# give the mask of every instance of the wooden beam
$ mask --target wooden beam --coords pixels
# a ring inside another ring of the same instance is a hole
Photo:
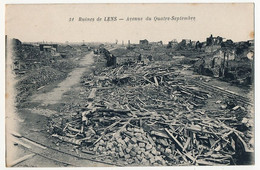
[[[171,134],[167,128],[165,128],[165,130],[167,133],[173,140],[178,146],[181,150],[182,152],[184,149],[181,143]]]
[[[30,155],[26,155],[22,157],[17,159],[17,160],[14,161],[9,164],[7,164],[8,167],[12,167],[24,161],[33,157],[34,156],[36,155],[34,154],[28,154]]]

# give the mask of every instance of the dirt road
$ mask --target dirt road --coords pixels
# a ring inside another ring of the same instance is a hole
[[[88,54],[83,58],[79,61],[80,67],[73,70],[65,80],[61,82],[58,86],[48,93],[36,94],[31,98],[33,98],[33,102],[41,102],[46,105],[51,104],[55,104],[61,100],[63,94],[71,89],[72,87],[80,82],[80,78],[85,71],[93,64],[93,52],[89,54]]]

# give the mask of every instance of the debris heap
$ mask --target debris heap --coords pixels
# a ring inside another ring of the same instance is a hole
[[[71,143],[78,146],[84,152],[94,154],[96,159],[101,159],[113,162],[119,165],[154,165],[226,165],[235,164],[241,155],[247,153],[252,153],[252,130],[249,126],[238,130],[239,125],[245,124],[245,118],[248,113],[242,104],[220,110],[207,110],[203,108],[208,99],[215,95],[211,92],[205,89],[199,88],[190,83],[185,77],[178,72],[173,64],[160,62],[145,66],[137,64],[112,68],[106,68],[102,70],[97,69],[90,75],[85,76],[82,83],[86,88],[88,94],[88,98],[84,106],[79,111],[57,123],[52,124],[52,132],[53,136],[65,142]],[[239,110],[244,114],[244,118],[237,120],[233,113]],[[223,114],[221,118],[216,117],[219,114]]]
[[[17,95],[17,101],[19,102],[23,102],[21,101],[26,100],[27,96],[34,90],[38,90],[37,89],[50,83],[65,78],[66,74],[50,67],[48,66],[46,66],[39,69],[28,72],[27,75],[22,78],[17,84],[17,89],[19,93]]]

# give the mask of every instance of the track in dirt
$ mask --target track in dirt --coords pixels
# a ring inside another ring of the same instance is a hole
[[[93,52],[88,54],[85,57],[80,60],[80,67],[77,68],[72,71],[65,80],[60,83],[57,88],[55,88],[51,91],[47,93],[37,94],[36,94],[32,97],[32,101],[42,103],[46,105],[51,104],[55,104],[59,102],[62,98],[62,95],[66,92],[70,90],[72,86],[80,82],[80,78],[85,71],[93,64]]]

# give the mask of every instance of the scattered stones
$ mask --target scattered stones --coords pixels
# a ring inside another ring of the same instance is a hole
[[[240,111],[247,111],[241,107],[237,107],[238,104],[229,104],[229,107],[222,107],[222,111],[218,110],[220,106],[226,105],[225,102],[217,102],[217,112],[212,112],[200,107],[208,100],[208,92],[193,85],[193,80],[191,83],[173,71],[172,66],[166,67],[160,65],[156,65],[147,67],[133,64],[131,67],[123,66],[112,68],[106,68],[106,71],[96,72],[95,75],[102,73],[102,81],[96,76],[92,85],[88,84],[87,90],[90,94],[94,89],[101,88],[95,92],[93,101],[87,103],[85,108],[77,112],[78,114],[73,114],[73,119],[66,121],[58,132],[67,133],[71,136],[77,133],[77,139],[82,139],[85,144],[93,143],[93,152],[101,155],[106,153],[113,157],[113,161],[127,161],[127,164],[160,165],[167,165],[192,164],[190,160],[194,159],[201,160],[205,159],[204,155],[207,155],[207,159],[212,160],[211,153],[218,154],[221,150],[228,151],[230,146],[226,143],[230,141],[235,132],[243,139],[248,138],[240,135],[244,133],[225,123],[237,123],[229,120],[232,118],[240,115]],[[90,114],[85,115],[84,120],[88,124],[78,124],[83,117],[79,116],[87,110]],[[220,112],[224,112],[225,116],[223,120],[214,118]],[[75,131],[70,132],[69,129],[64,128],[64,124],[68,124]],[[90,136],[85,134],[90,128],[94,131]],[[245,119],[241,118],[241,122],[245,124],[249,121]],[[232,156],[227,152],[222,156]],[[106,79],[106,86],[101,82]],[[84,134],[80,134],[82,126]],[[225,164],[229,164],[228,160],[224,160]],[[202,147],[204,152],[199,153]],[[76,124],[75,119],[79,119]],[[85,140],[86,136],[90,138]],[[90,78],[89,82],[94,78]],[[216,147],[212,147],[215,143]]]

